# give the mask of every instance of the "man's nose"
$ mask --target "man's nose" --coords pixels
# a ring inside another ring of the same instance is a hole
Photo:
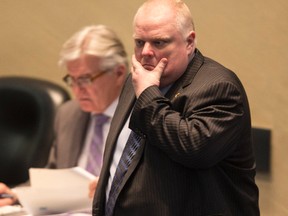
[[[153,48],[150,43],[148,43],[146,42],[143,47],[142,51],[142,55],[145,56],[152,56],[154,52],[153,53]]]

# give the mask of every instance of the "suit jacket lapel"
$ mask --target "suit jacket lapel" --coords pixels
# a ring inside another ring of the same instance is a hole
[[[129,116],[134,104],[135,99],[136,99],[132,84],[131,73],[128,77],[119,99],[119,102],[113,116],[108,135],[105,146],[104,155],[104,159],[101,174],[98,183],[97,192],[95,197],[102,197],[98,199],[94,197],[94,200],[99,200],[100,202],[95,205],[94,212],[102,212],[103,215],[104,208],[106,201],[105,197],[106,193],[106,187],[108,184],[110,169],[110,165],[113,159],[113,156],[119,135]]]
[[[73,129],[71,136],[74,138],[72,139],[71,140],[71,147],[73,147],[72,151],[70,148],[70,152],[69,163],[68,161],[69,166],[76,166],[84,144],[87,131],[88,124],[90,119],[90,115],[89,113],[85,113],[81,111],[81,114],[78,119],[75,120],[75,124],[74,131]],[[81,128],[81,130],[78,129]]]
[[[109,131],[108,138],[106,142],[105,154],[107,154],[106,158],[110,158],[113,156],[114,150],[116,146],[117,140],[120,133],[129,116],[135,100],[135,95],[133,89],[131,78],[131,75],[126,82],[126,86],[123,90],[122,95],[119,99],[119,102],[114,115],[111,123],[111,127]]]
[[[196,49],[195,54],[192,60],[189,64],[186,70],[182,76],[174,83],[165,96],[170,99],[172,100],[178,98],[176,97],[180,96],[184,88],[192,83],[193,80],[198,71],[204,62],[204,58],[200,51]]]
[[[126,84],[119,99],[119,102],[112,120],[108,136],[105,147],[104,158],[102,170],[104,170],[103,175],[103,180],[104,182],[108,182],[110,167],[111,161],[112,163],[114,151],[116,147],[118,137],[129,116],[134,104],[135,99],[136,99],[132,84],[131,78],[131,74],[130,74],[126,82]]]
[[[122,189],[131,175],[133,173],[139,162],[143,153],[145,146],[145,140],[143,140],[145,139],[141,140],[141,142],[140,146],[137,151],[130,166],[129,167],[126,174],[125,175],[121,184],[119,188],[119,190],[118,195]]]

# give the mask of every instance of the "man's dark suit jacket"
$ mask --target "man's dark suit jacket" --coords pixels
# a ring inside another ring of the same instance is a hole
[[[90,119],[90,113],[84,112],[81,109],[77,101],[72,100],[65,103],[61,106],[57,112],[55,119],[55,136],[53,145],[51,150],[47,167],[54,168],[68,168],[72,167],[77,166],[78,160],[82,151],[85,140],[87,129]]]
[[[107,139],[102,170],[93,202],[93,216],[103,216],[105,211],[106,193],[110,165],[118,136],[134,104],[129,127],[143,138],[140,146],[122,182],[116,203],[114,216],[209,216],[213,215],[238,216],[250,216],[259,215],[258,200],[258,189],[254,181],[255,173],[255,164],[251,142],[251,124],[249,107],[246,95],[243,87],[234,73],[209,58],[203,57],[200,52],[196,51],[195,55],[182,77],[176,81],[164,97],[156,86],[149,87],[142,93],[136,102],[130,76],[127,81],[120,98]]]

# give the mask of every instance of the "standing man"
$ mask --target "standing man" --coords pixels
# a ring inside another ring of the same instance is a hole
[[[255,163],[251,141],[251,122],[248,101],[242,84],[233,72],[211,59],[204,57],[196,47],[196,35],[190,11],[186,5],[180,0],[151,0],[146,2],[138,9],[133,22],[134,31],[133,36],[135,44],[134,55],[132,59],[132,73],[124,86],[115,114],[112,121],[106,144],[104,162],[93,203],[93,216],[145,216],[149,215],[162,216],[201,216],[208,215],[243,216],[259,216],[258,199],[258,189],[254,181],[255,173]],[[127,135],[131,132],[131,139],[127,140]]]

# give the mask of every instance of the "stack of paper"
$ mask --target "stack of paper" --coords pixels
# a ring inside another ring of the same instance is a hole
[[[67,212],[92,210],[92,200],[88,198],[89,187],[89,183],[96,177],[79,167],[73,167],[75,168],[63,169],[47,169],[31,168],[29,171],[31,186],[14,188],[15,192],[16,192],[21,203],[28,212],[33,215],[39,215],[58,214]]]
[[[29,216],[22,207],[23,206],[17,205],[10,205],[12,206],[8,205],[10,206],[1,206],[0,209],[0,216],[5,216],[3,215],[8,216]]]

